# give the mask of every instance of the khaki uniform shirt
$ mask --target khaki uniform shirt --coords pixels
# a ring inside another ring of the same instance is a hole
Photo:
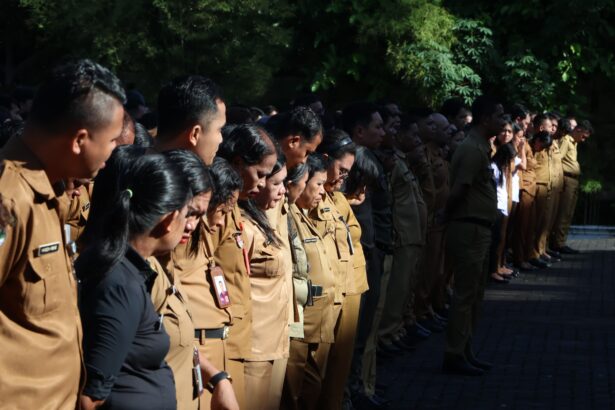
[[[309,264],[303,243],[299,235],[295,220],[290,216],[290,205],[287,208],[288,213],[286,217],[288,225],[289,251],[291,252],[292,268],[292,278],[294,297],[293,303],[295,312],[294,320],[290,327],[290,337],[302,339],[304,336],[304,329],[303,325],[304,319],[303,312],[308,299]]]
[[[289,208],[286,197],[279,202],[277,207],[265,211],[268,219],[271,225],[282,242],[281,247],[283,253],[283,257],[287,262],[284,266],[284,281],[289,297],[287,301],[288,309],[288,324],[290,328],[293,324],[299,321],[299,307],[296,300],[293,278],[293,271],[294,267],[293,256],[291,249],[291,243],[289,231],[290,225],[289,212]]]
[[[456,184],[469,185],[469,189],[458,205],[452,212],[450,216],[452,220],[470,218],[481,220],[490,223],[494,223],[497,213],[497,195],[489,156],[490,148],[489,141],[477,134],[471,129],[468,136],[459,146],[453,156],[450,168],[451,188]]]
[[[288,357],[289,347],[289,301],[293,295],[289,293],[287,277],[291,269],[291,261],[284,249],[268,242],[263,232],[259,229],[257,224],[246,214],[242,212],[244,227],[243,235],[250,262],[251,275],[250,279],[253,317],[252,336],[252,351],[247,360],[254,361],[268,361]]]
[[[84,229],[89,215],[90,203],[90,196],[88,191],[85,186],[79,187],[80,195],[73,198],[70,202],[69,214],[67,222],[70,226],[71,236],[72,241],[76,243]]]
[[[416,245],[420,246],[425,245],[427,222],[427,209],[418,180],[409,168],[407,164],[406,155],[399,150],[396,154],[396,162],[391,174],[391,185],[393,197],[393,223],[395,235],[395,245],[398,247],[409,245]]]
[[[551,180],[552,189],[559,191],[563,191],[563,177],[564,177],[562,165],[562,156],[558,144],[553,143],[549,150],[550,161],[549,161]]]
[[[0,408],[27,409],[47,408],[52,409],[74,409],[77,401],[82,370],[82,331],[77,302],[76,282],[66,247],[62,216],[68,212],[61,207],[58,195],[54,191],[40,162],[19,138],[12,138],[0,153],[0,205],[6,224],[0,226],[5,236],[0,245],[0,397]]]
[[[520,185],[520,189],[528,193],[533,196],[537,195],[536,194],[536,172],[537,162],[534,156],[533,150],[531,149],[530,144],[526,143],[524,147],[525,152],[526,156],[526,168],[521,174]]]
[[[366,262],[360,239],[362,234],[361,227],[351,207],[343,193],[339,192],[334,192],[331,197],[336,208],[344,220],[350,233],[354,252],[351,256],[351,261],[353,269],[352,273],[349,277],[352,279],[347,283],[346,295],[358,295],[366,292],[369,288],[367,280],[366,266]]]
[[[157,273],[151,292],[151,296],[154,307],[159,314],[163,315],[163,326],[170,339],[169,353],[165,356],[165,360],[172,370],[174,375],[177,404],[177,410],[193,410],[198,409],[199,405],[198,397],[194,397],[194,383],[192,370],[193,366],[194,342],[194,327],[181,285],[173,276],[172,272],[166,273],[155,257],[151,257],[146,260],[152,269]]]
[[[536,161],[536,166],[535,170],[536,178],[536,183],[542,185],[547,185],[549,190],[551,187],[552,178],[551,173],[552,168],[550,164],[551,157],[549,154],[548,150],[543,150],[537,153],[534,153],[534,157]]]
[[[290,208],[290,216],[294,219],[297,229],[299,238],[302,242],[305,250],[310,268],[309,275],[313,285],[322,286],[323,290],[322,296],[314,297],[314,306],[305,306],[304,313],[304,341],[308,343],[334,343],[334,330],[336,318],[334,312],[335,283],[336,277],[330,265],[324,245],[324,241],[319,232],[313,225],[310,219],[294,203]]]
[[[231,304],[230,309],[233,319],[226,345],[228,349],[230,359],[245,359],[251,356],[252,340],[252,321],[251,288],[249,276],[249,263],[242,232],[243,228],[240,208],[236,205],[232,211],[226,215],[225,228],[211,238],[215,249],[214,254],[215,263],[222,268],[229,294]]]
[[[202,218],[197,228],[200,232],[200,240],[194,251],[191,250],[192,242],[178,245],[168,257],[162,257],[158,258],[166,272],[172,272],[175,278],[180,280],[182,288],[182,295],[186,296],[187,304],[192,316],[192,321],[195,329],[217,329],[231,323],[231,315],[230,308],[222,309],[218,307],[213,284],[209,272],[210,267],[214,262],[213,254],[214,250],[206,221]]]
[[[430,166],[434,187],[434,210],[436,213],[445,209],[450,190],[449,187],[449,166],[447,161],[442,156],[440,148],[428,142],[426,145],[427,159]]]
[[[564,173],[569,174],[576,176],[579,176],[581,172],[580,165],[577,159],[577,143],[572,136],[566,135],[561,139],[559,148],[562,158],[562,165]]]
[[[309,217],[313,225],[318,231],[323,239],[329,260],[330,266],[333,268],[335,276],[335,304],[341,304],[346,294],[348,287],[352,285],[354,268],[351,262],[351,253],[349,239],[349,231],[341,215],[337,209],[329,194],[325,193],[323,200],[319,203],[318,207],[309,212]]]
[[[434,217],[436,210],[436,189],[432,169],[428,160],[426,163],[416,164],[413,165],[412,170],[414,174],[418,179],[422,192],[423,199],[426,205],[428,214],[428,224],[430,224]]]

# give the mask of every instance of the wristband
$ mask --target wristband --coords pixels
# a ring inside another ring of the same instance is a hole
[[[222,371],[211,377],[206,386],[207,390],[211,393],[213,394],[214,390],[218,383],[222,381],[223,380],[227,379],[232,382],[232,379],[230,375],[224,371]]]

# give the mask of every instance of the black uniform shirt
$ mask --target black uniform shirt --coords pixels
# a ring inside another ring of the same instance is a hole
[[[130,247],[125,255],[111,270],[101,277],[85,279],[81,288],[80,307],[84,332],[83,342],[87,378],[84,394],[96,399],[106,399],[104,408],[133,409],[176,409],[176,403],[173,373],[164,360],[169,348],[169,339],[154,308],[149,295],[156,274],[142,257]],[[81,260],[77,265],[79,278],[88,274],[82,271],[88,266],[87,260]],[[80,258],[87,258],[87,251]]]

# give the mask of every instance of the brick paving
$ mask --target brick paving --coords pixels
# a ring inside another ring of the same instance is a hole
[[[490,284],[486,291],[483,312],[474,341],[474,347],[478,356],[494,363],[495,367],[486,376],[470,377],[443,375],[440,370],[444,341],[443,334],[436,334],[420,344],[416,351],[394,359],[380,359],[379,382],[387,384],[386,397],[392,400],[391,409],[604,409],[615,408],[615,282],[613,273],[615,265],[615,238],[577,238],[569,241],[570,245],[583,251],[580,255],[569,256],[549,269],[524,274],[507,285]]]

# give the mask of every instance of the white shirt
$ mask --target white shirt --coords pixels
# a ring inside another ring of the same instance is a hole
[[[508,216],[508,193],[506,188],[507,184],[506,174],[503,175],[502,184],[499,183],[501,173],[496,164],[492,162],[491,165],[493,172],[494,179],[496,184],[497,198],[497,208],[503,215]]]
[[[517,167],[521,162],[521,157],[520,159],[517,155],[514,160],[514,171],[512,175],[512,179],[511,183],[512,187],[512,202],[514,203],[518,203],[519,201],[520,185],[520,179]]]

